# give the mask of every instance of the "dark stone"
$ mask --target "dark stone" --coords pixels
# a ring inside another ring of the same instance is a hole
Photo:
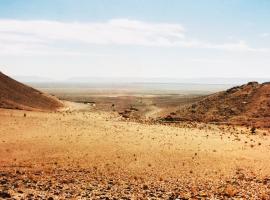
[[[11,198],[11,196],[8,192],[2,191],[0,193],[0,198],[5,198],[3,199],[7,198]]]

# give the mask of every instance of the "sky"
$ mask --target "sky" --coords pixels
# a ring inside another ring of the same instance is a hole
[[[162,77],[169,78],[192,78],[223,77],[227,78],[240,77],[247,77],[270,78],[270,0],[264,0],[257,1],[251,0],[146,0],[48,0],[44,1],[30,0],[0,0],[0,71],[12,76],[32,76],[47,77],[59,80],[75,77],[129,77],[152,78]]]

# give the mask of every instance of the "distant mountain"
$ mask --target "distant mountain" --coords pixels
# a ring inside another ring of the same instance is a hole
[[[0,108],[16,109],[33,110],[50,111],[55,110],[60,107],[63,106],[61,102],[56,98],[43,93],[39,91],[21,83],[11,78],[0,72]]]
[[[248,82],[255,81],[262,83],[265,82],[270,81],[270,78],[258,78],[254,77],[248,78],[226,78],[220,77],[198,78],[165,78],[167,77],[161,78],[157,78],[127,77],[113,77],[115,78],[109,77],[75,77],[67,79],[67,82],[80,83],[177,83],[186,84],[184,83],[193,84],[223,84],[236,85],[243,84]]]
[[[265,82],[270,81],[270,78],[255,78],[257,77],[243,78],[239,77],[233,78],[216,77],[212,77],[204,78],[206,77],[199,78],[201,77],[195,78],[174,78],[158,77],[154,78],[134,77],[78,77],[73,77],[65,79],[54,79],[46,77],[34,76],[12,76],[14,79],[24,83],[60,83],[65,84],[70,83],[68,84],[79,83],[77,84],[84,83],[84,84],[91,83],[106,84],[111,83],[115,84],[124,83],[167,83],[190,84],[210,84],[233,85],[240,85],[248,82],[255,81],[261,83]]]
[[[44,77],[32,76],[12,76],[12,78],[14,78],[16,80],[20,82],[27,83],[34,83],[49,82],[55,82],[56,80],[49,78]]]

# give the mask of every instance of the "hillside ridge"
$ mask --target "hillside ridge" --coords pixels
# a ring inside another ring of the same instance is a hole
[[[0,72],[0,108],[13,109],[30,110],[49,111],[53,111],[63,106],[62,102],[55,97],[49,95],[35,89],[19,82]]]
[[[182,120],[205,122],[211,122],[253,126],[258,127],[270,127],[270,82],[267,82],[260,84],[257,82],[249,82],[249,83],[239,86],[228,89],[228,90],[209,95],[197,102],[176,111],[176,116]]]

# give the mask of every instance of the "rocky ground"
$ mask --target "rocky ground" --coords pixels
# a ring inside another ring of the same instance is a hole
[[[72,110],[54,113],[46,113],[9,110],[0,110],[0,199],[157,199],[270,199],[270,165],[269,161],[270,149],[269,130],[257,130],[253,133],[248,129],[243,127],[221,126],[202,124],[188,124],[184,123],[177,125],[147,124],[125,121],[116,113],[81,111]]]
[[[208,182],[196,181],[192,175],[183,179],[176,179],[170,178],[151,181],[144,177],[126,177],[106,176],[96,169],[52,169],[48,171],[44,169],[38,170],[34,170],[21,167],[15,167],[11,169],[2,170],[0,181],[1,187],[0,197],[14,199],[127,199],[216,199],[270,199],[269,192],[270,177],[261,178],[252,173],[240,170],[236,171],[235,175],[229,179],[221,180],[217,182],[208,181]]]

